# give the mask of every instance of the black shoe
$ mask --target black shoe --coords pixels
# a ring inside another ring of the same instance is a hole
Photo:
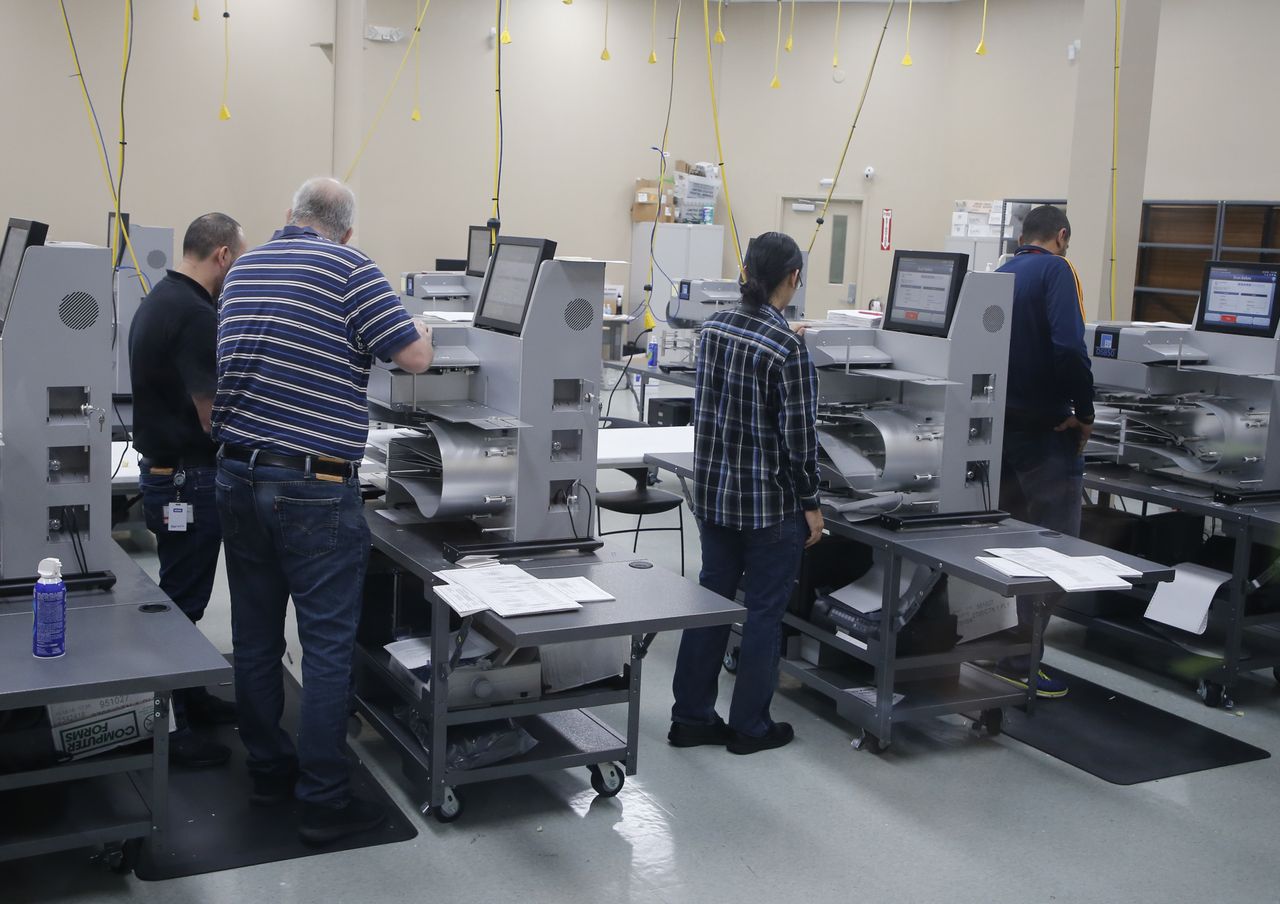
[[[706,745],[723,746],[730,740],[731,733],[724,721],[719,719],[714,724],[691,724],[672,722],[668,735],[669,745],[680,748],[686,748]]]
[[[327,806],[303,801],[298,824],[298,833],[303,842],[312,845],[328,844],[350,835],[375,828],[385,821],[387,814],[381,804],[351,796],[340,806]]]
[[[223,699],[210,693],[204,688],[193,688],[181,692],[185,695],[184,704],[186,717],[190,723],[205,725],[233,725],[237,723],[237,708],[234,702]]]
[[[180,730],[170,735],[169,760],[171,764],[189,768],[208,768],[222,766],[229,761],[231,754],[230,747],[199,735],[189,730]]]
[[[734,731],[731,738],[726,745],[728,751],[735,754],[744,755],[781,747],[790,743],[794,738],[794,730],[789,723],[779,722],[773,724],[763,736],[757,737],[745,735]]]
[[[283,773],[252,773],[253,790],[249,799],[251,806],[266,807],[280,805],[293,799],[294,791],[299,771],[295,768]]]

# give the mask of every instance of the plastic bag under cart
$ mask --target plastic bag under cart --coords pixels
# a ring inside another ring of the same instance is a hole
[[[526,754],[535,748],[538,742],[523,728],[510,719],[505,719],[459,726],[450,729],[446,753],[446,768],[452,770],[470,770],[486,767]],[[430,729],[428,723],[410,706],[401,706],[394,710],[395,716],[410,729],[425,751],[430,752]]]

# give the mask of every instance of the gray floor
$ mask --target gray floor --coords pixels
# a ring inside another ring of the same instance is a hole
[[[344,902],[421,901],[700,902],[790,900],[807,902],[1129,902],[1280,901],[1280,875],[1273,839],[1280,796],[1280,758],[1129,787],[1112,786],[1007,738],[977,737],[958,719],[904,729],[883,757],[850,749],[851,730],[817,699],[784,684],[773,714],[796,725],[797,742],[783,750],[742,758],[712,749],[678,751],[665,745],[670,679],[677,637],[660,637],[646,663],[639,771],[614,800],[596,800],[583,771],[467,788],[465,816],[450,827],[417,816],[420,835],[410,842],[159,883],[109,876],[70,853],[0,867],[0,901]],[[1238,689],[1236,712],[1207,710],[1179,683],[1086,652],[1079,628],[1055,623],[1050,632],[1050,659],[1073,672],[1273,751],[1280,743],[1280,691],[1267,673]],[[395,757],[366,729],[357,745],[406,813],[415,813],[416,798],[405,796]],[[222,650],[230,649],[226,581],[220,579],[203,629]],[[680,566],[675,534],[647,534],[640,550],[673,570]],[[696,531],[686,538],[692,576],[698,560]],[[155,555],[141,548],[135,555],[154,575]],[[301,661],[295,641],[290,644],[294,672]]]

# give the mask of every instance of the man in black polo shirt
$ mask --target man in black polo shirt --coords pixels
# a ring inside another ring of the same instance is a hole
[[[211,594],[223,537],[215,501],[216,447],[209,436],[211,411],[216,388],[217,299],[229,268],[246,247],[239,223],[223,213],[209,213],[194,220],[184,235],[182,261],[150,290],[136,313],[128,336],[134,407],[134,445],[142,455],[140,484],[147,527],[156,536],[161,588],[194,623],[202,617]],[[171,738],[171,760],[186,766],[217,766],[229,760],[229,748],[191,732],[190,723],[235,723],[235,707],[198,687],[175,692],[174,709],[179,729]]]

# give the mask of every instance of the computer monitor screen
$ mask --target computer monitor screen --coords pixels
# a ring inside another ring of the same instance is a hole
[[[540,266],[554,255],[555,243],[547,240],[509,237],[501,237],[496,245],[477,307],[474,322],[475,326],[513,334],[520,334],[526,316]]]
[[[491,251],[491,237],[489,228],[484,226],[471,226],[469,230],[466,270],[467,275],[480,277],[484,276],[488,267]]]
[[[23,256],[27,247],[44,244],[48,228],[46,224],[10,218],[0,251],[0,329],[7,318]]]
[[[1206,263],[1196,324],[1196,330],[1260,337],[1274,337],[1280,317],[1280,300],[1277,296],[1280,285],[1280,265],[1215,261]]]
[[[946,337],[955,311],[964,274],[968,264],[968,255],[961,253],[898,251],[895,255],[883,329]]]

